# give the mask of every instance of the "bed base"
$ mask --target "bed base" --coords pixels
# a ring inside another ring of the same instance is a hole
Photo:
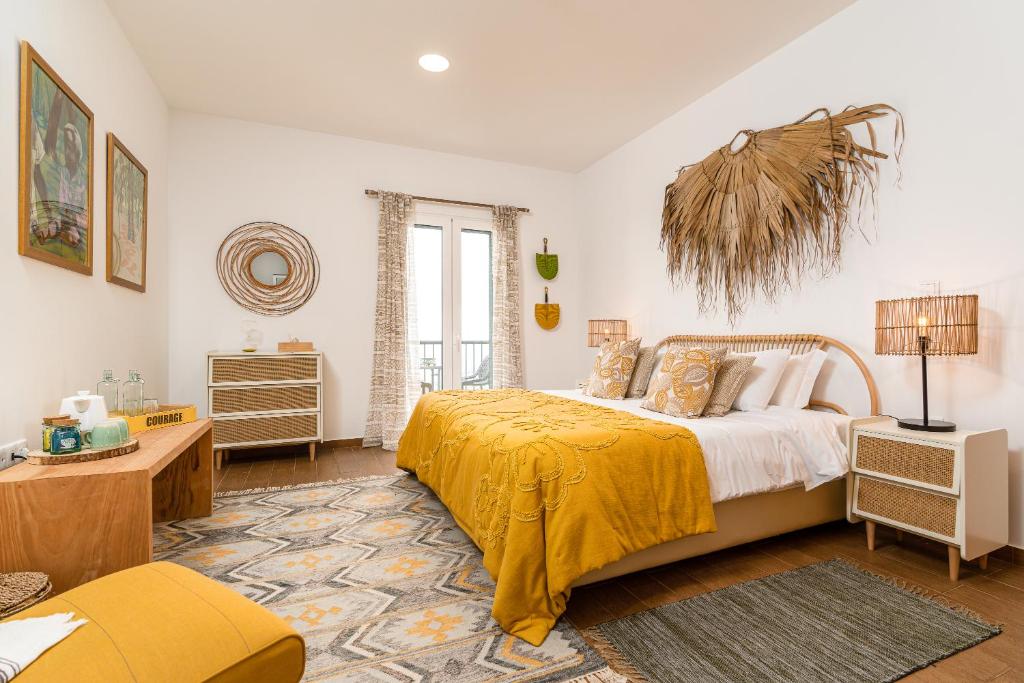
[[[574,583],[573,587],[591,584],[635,572],[809,527],[846,518],[846,487],[845,478],[826,483],[807,492],[802,486],[729,500],[713,505],[718,528],[718,532],[688,537],[665,543],[640,551],[585,575]]]

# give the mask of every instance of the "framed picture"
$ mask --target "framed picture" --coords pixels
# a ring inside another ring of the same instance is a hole
[[[106,280],[144,293],[146,282],[147,199],[148,179],[147,170],[113,133],[107,134],[106,221]]]
[[[22,41],[21,51],[20,147],[19,166],[19,254],[88,275],[92,275],[93,217],[93,113],[27,42]]]

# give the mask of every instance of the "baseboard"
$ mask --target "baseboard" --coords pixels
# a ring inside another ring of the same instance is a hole
[[[321,443],[323,447],[334,447],[343,448],[360,447],[362,444],[362,438],[349,438],[347,439],[341,439],[325,440]]]

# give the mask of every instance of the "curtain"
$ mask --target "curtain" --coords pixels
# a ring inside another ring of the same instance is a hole
[[[518,209],[510,206],[496,206],[493,210],[493,225],[494,243],[492,268],[494,281],[492,376],[494,388],[522,387],[522,347],[519,260]]]
[[[363,442],[363,447],[380,446],[387,450],[395,450],[419,394],[419,385],[415,378],[414,345],[416,341],[410,333],[413,302],[410,284],[412,243],[408,218],[412,202],[407,194],[380,191],[379,195],[378,266],[373,364],[368,416]]]

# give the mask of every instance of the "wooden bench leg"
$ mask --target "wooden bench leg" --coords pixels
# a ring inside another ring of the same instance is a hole
[[[949,570],[949,577],[951,582],[955,582],[959,579],[960,558],[960,550],[958,547],[950,545],[948,548]]]
[[[310,462],[315,462],[316,442],[309,442],[308,447],[309,458]]]
[[[876,522],[869,520],[865,520],[865,525],[867,544],[868,550],[873,551],[875,548],[875,542]]]

